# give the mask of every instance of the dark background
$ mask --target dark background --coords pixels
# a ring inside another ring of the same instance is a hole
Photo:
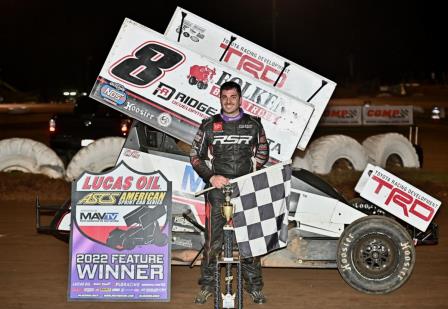
[[[342,85],[355,82],[396,83],[407,81],[418,81],[447,82],[447,66],[445,42],[447,29],[442,2],[428,1],[401,1],[311,0],[294,1],[290,0],[170,1],[165,0],[127,1],[48,1],[2,0],[0,4],[0,79],[23,91],[35,91],[44,100],[59,94],[65,89],[76,89],[89,92],[125,17],[130,18],[156,31],[163,33],[176,7],[180,6],[216,24],[281,55]]]

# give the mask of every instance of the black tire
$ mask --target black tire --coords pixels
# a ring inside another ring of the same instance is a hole
[[[369,294],[385,294],[394,291],[403,285],[409,278],[413,270],[415,262],[415,249],[412,239],[404,227],[392,219],[381,216],[366,216],[355,221],[346,228],[340,237],[337,250],[337,264],[339,272],[344,280],[352,287],[357,290]]]
[[[192,75],[189,79],[189,84],[193,85],[197,84],[197,79],[193,76]]]
[[[206,89],[208,86],[209,85],[203,82],[199,81],[197,85],[198,89]]]

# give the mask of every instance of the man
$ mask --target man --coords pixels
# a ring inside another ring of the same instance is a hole
[[[235,178],[252,172],[260,168],[267,162],[269,155],[269,149],[264,130],[259,118],[245,114],[241,108],[242,99],[240,86],[234,82],[225,82],[220,89],[221,113],[204,120],[200,126],[193,142],[190,157],[191,164],[195,170],[204,180],[207,184],[217,188],[210,191],[206,197],[206,226],[204,252],[204,256],[201,268],[201,277],[199,281],[201,288],[194,302],[203,305],[211,295],[214,288],[214,272],[217,256],[222,251],[223,237],[223,227],[226,222],[220,211],[220,206],[224,201],[224,196],[220,188],[229,183],[229,179]],[[266,299],[262,291],[263,284],[261,270],[260,258],[250,258],[242,260],[242,270],[245,283],[244,288],[250,295],[255,303],[265,303]]]

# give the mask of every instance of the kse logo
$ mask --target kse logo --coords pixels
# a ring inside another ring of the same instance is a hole
[[[248,136],[230,135],[223,135],[219,136],[214,136],[213,145],[218,144],[246,144],[248,145],[252,138],[252,136]]]
[[[412,214],[421,219],[427,222],[431,221],[435,211],[433,207],[417,199],[415,199],[408,193],[396,187],[384,180],[376,176],[373,176],[372,179],[379,183],[377,187],[376,186],[375,193],[378,194],[384,186],[385,187],[391,190],[384,204],[388,205],[392,202],[397,205],[403,209],[404,216],[409,217],[409,214]],[[420,212],[423,210],[424,213]]]

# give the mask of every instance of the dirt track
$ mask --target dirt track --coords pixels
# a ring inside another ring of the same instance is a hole
[[[191,269],[185,266],[172,266],[171,303],[117,303],[67,302],[68,254],[68,245],[48,235],[37,234],[34,228],[34,195],[39,194],[47,203],[51,200],[60,202],[68,193],[68,184],[60,181],[49,180],[45,177],[22,174],[0,174],[0,236],[0,298],[1,308],[126,308],[212,308],[212,302],[204,306],[193,305],[192,300],[197,290],[198,267]],[[334,269],[284,269],[264,268],[265,291],[270,300],[263,308],[418,308],[445,308],[448,301],[446,290],[448,286],[448,217],[446,207],[448,200],[448,185],[423,181],[418,184],[430,193],[442,199],[442,207],[436,219],[440,226],[440,242],[438,246],[417,247],[417,261],[413,274],[410,279],[403,287],[389,295],[372,296],[359,293],[348,286]],[[337,186],[346,192],[353,184],[342,179]],[[250,303],[246,298],[246,308],[253,308],[261,306]]]
[[[204,306],[193,305],[192,300],[197,290],[196,282],[199,274],[199,267],[191,269],[184,266],[172,267],[171,303],[117,303],[67,302],[68,254],[68,245],[48,235],[37,234],[34,227],[34,198],[38,193],[44,202],[61,202],[70,195],[69,185],[62,181],[51,181],[43,176],[0,173],[0,308],[43,308],[47,309],[64,308],[180,308],[212,308],[212,302]],[[403,173],[403,178],[442,201],[442,206],[435,220],[440,226],[440,242],[437,246],[417,247],[417,261],[413,274],[408,282],[400,289],[388,295],[371,296],[360,293],[349,287],[340,277],[337,270],[295,269],[264,269],[265,291],[268,297],[268,302],[265,306],[254,305],[246,301],[246,308],[411,308],[448,308],[448,268],[446,264],[448,260],[448,186],[447,175],[448,125],[428,123],[421,130],[421,140],[425,153],[425,167],[418,177]],[[10,127],[2,131],[1,139],[16,136],[27,137],[46,142],[45,127],[39,120],[35,127],[29,125],[22,132]],[[348,197],[352,197],[353,180],[346,180],[346,173],[328,178]],[[428,172],[438,171],[434,179],[434,175]]]

